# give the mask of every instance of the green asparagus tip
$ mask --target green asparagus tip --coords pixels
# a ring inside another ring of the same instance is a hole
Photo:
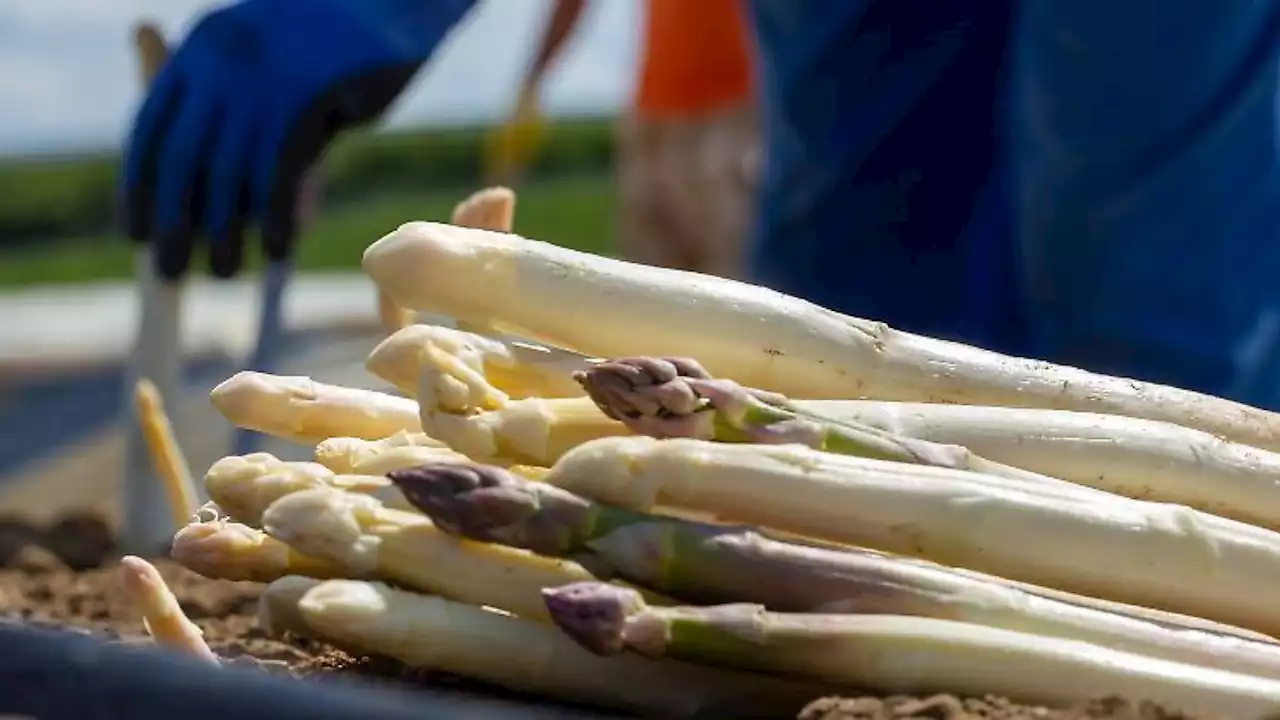
[[[401,491],[410,504],[422,511],[443,531],[471,539],[501,543],[504,529],[523,522],[538,511],[538,499],[526,491],[525,482],[503,468],[473,463],[452,463],[440,462],[423,464],[390,472],[386,475]]]
[[[640,593],[632,589],[599,582],[586,581],[542,590],[544,602],[554,622],[563,632],[589,651],[602,656],[619,654],[627,648],[625,634],[629,618],[647,609]]]

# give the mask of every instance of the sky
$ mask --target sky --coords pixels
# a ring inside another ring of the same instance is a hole
[[[137,19],[147,18],[157,23],[167,38],[177,39],[201,12],[226,3],[206,0],[0,0],[0,154],[27,154],[117,147],[140,96],[130,28]],[[442,124],[500,117],[509,107],[525,63],[532,53],[552,0],[480,0],[479,5],[450,38],[385,119],[387,126]],[[547,83],[543,101],[550,114],[607,111],[617,108],[628,97],[635,55],[635,0],[612,0],[590,3],[582,24]]]

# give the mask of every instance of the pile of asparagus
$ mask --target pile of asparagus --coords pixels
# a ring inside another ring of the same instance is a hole
[[[1054,707],[1115,693],[1229,717],[1262,717],[1280,706],[1280,617],[1270,598],[1280,581],[1280,416],[1215,397],[993,353],[893,330],[749,284],[592,256],[509,234],[511,194],[497,191],[470,201],[498,206],[496,229],[415,221],[374,242],[362,256],[394,330],[368,356],[366,368],[389,386],[385,392],[331,386],[308,379],[241,372],[212,390],[212,402],[232,424],[314,447],[314,460],[294,463],[263,453],[222,458],[203,477],[212,504],[174,538],[172,557],[205,577],[265,582],[260,614],[264,627],[547,696],[666,716],[786,717],[817,696],[849,692],[994,694]],[[410,311],[457,317],[458,329],[409,323]]]

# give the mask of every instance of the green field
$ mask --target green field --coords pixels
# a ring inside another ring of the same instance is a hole
[[[362,248],[404,221],[419,219],[447,221],[454,204],[483,184],[480,161],[486,128],[476,127],[354,134],[338,143],[325,160],[326,202],[320,219],[301,239],[297,257],[302,269],[357,269]],[[132,250],[126,240],[112,234],[113,198],[118,160],[112,153],[84,157],[0,162],[0,288],[28,284],[81,282],[129,277],[132,272]],[[611,170],[613,154],[611,122],[607,118],[564,121],[549,126],[541,152],[524,183],[518,186],[517,232],[593,252],[607,252],[611,246],[614,193]]]
[[[329,204],[313,227],[301,238],[297,253],[299,269],[358,270],[361,252],[369,243],[408,220],[448,221],[453,205],[467,195],[468,188],[455,191],[435,190],[419,195],[397,193]],[[544,179],[518,188],[516,230],[525,235],[592,252],[608,252],[611,246],[614,197],[612,181],[607,177]],[[0,287],[44,283],[66,283],[125,278],[132,274],[132,249],[127,239],[111,236],[83,236],[40,241],[36,244],[0,253]]]

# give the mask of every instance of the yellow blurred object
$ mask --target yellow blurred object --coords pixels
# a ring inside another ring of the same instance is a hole
[[[175,529],[185,526],[200,504],[187,462],[176,439],[172,424],[165,410],[160,392],[149,379],[143,378],[136,383],[134,395],[135,409],[143,437],[156,471],[162,482],[168,499],[171,516]]]
[[[169,49],[157,26],[150,22],[140,22],[134,25],[134,44],[143,86],[149,86],[154,78],[168,58],[169,54]]]
[[[486,174],[491,183],[510,183],[522,173],[536,154],[542,143],[544,123],[536,90],[526,90],[521,93],[514,115],[502,126],[489,136],[485,150]]]

